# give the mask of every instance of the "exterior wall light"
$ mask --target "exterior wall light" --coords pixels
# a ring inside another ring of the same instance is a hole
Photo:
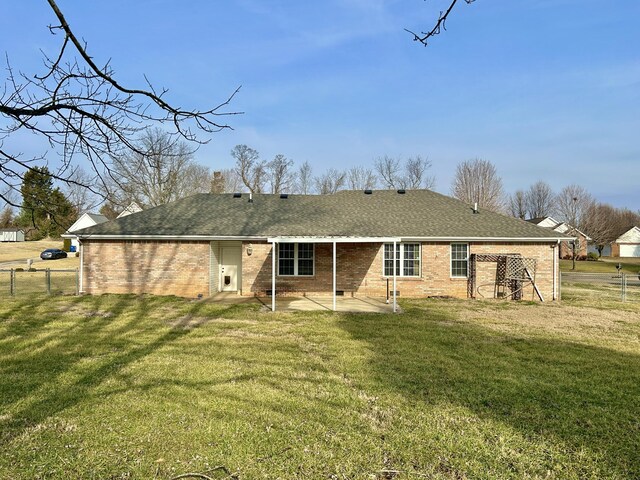
[[[246,249],[246,252],[248,256],[251,256],[253,252],[253,248],[251,243],[249,243]]]

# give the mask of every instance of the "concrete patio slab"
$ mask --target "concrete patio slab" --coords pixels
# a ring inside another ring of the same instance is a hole
[[[329,296],[309,296],[305,297],[284,297],[276,298],[276,311],[332,311],[333,307],[333,299]],[[338,297],[336,300],[336,311],[341,312],[384,313],[393,313],[393,308],[392,304],[386,304],[384,299],[365,297]],[[271,297],[261,297],[260,301],[269,308],[271,307]]]
[[[333,307],[333,300],[331,296],[308,296],[304,297],[276,297],[276,311],[286,312],[307,311],[332,311]],[[384,298],[361,297],[337,297],[336,302],[336,311],[341,312],[384,313],[393,313],[393,308],[392,304],[386,304]],[[261,297],[241,296],[234,292],[221,292],[211,297],[210,301],[226,304],[254,304],[258,303],[270,309],[272,304],[271,297]]]

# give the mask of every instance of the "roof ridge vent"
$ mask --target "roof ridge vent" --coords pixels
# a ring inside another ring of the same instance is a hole
[[[406,192],[406,191],[403,187],[402,189],[398,189],[397,192],[399,194],[405,194]]]
[[[374,192],[373,191],[372,189],[365,189],[364,192],[364,194],[369,195],[370,195]]]
[[[280,195],[280,199],[286,199],[290,196],[289,195],[285,193],[281,193]]]
[[[234,193],[233,194],[233,198],[241,198],[242,194],[238,192]]]

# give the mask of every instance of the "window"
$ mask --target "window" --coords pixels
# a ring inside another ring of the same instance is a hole
[[[397,276],[412,277],[420,277],[420,244],[416,243],[396,243],[395,268]],[[384,276],[393,276],[394,272],[394,259],[393,244],[384,244]]]
[[[313,276],[314,272],[314,244],[310,243],[278,243],[278,276]]]
[[[467,277],[468,273],[468,244],[464,243],[451,243],[451,277]]]

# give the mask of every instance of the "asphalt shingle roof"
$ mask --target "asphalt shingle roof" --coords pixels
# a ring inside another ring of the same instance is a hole
[[[369,194],[359,191],[342,191],[332,195],[290,195],[286,198],[268,194],[254,194],[252,203],[247,193],[236,199],[232,194],[197,194],[187,198],[84,229],[78,232],[81,236],[101,235],[116,236],[240,236],[264,237],[285,236],[331,236],[474,238],[567,238],[563,235],[527,222],[481,209],[475,215],[471,206],[458,200],[427,190],[407,190],[404,195],[393,191],[379,190]]]

